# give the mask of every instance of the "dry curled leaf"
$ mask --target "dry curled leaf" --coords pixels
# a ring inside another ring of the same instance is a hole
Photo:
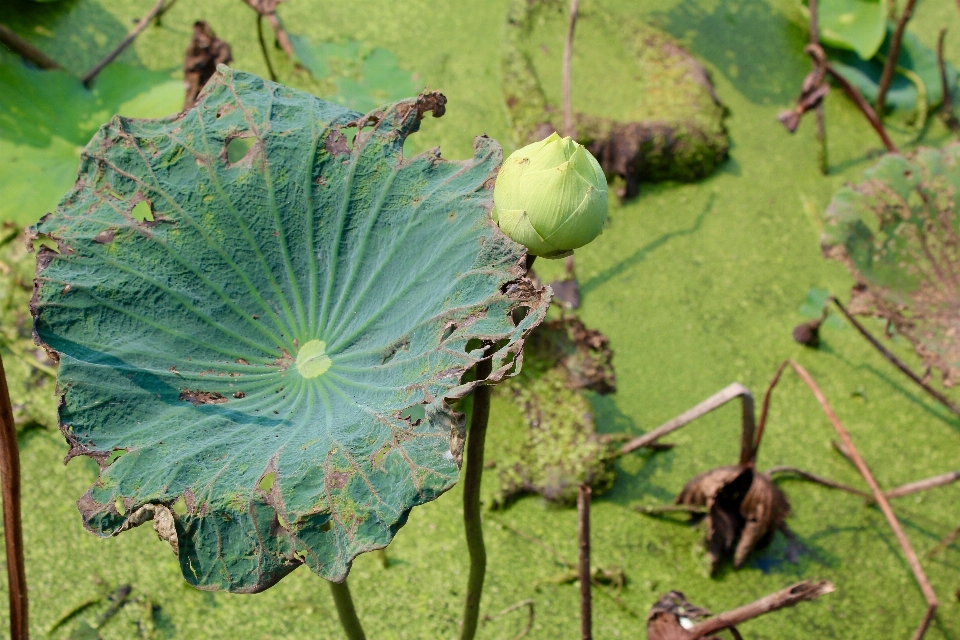
[[[193,26],[193,33],[185,55],[184,70],[186,89],[186,94],[184,104],[184,110],[191,108],[195,103],[201,90],[215,73],[219,64],[229,64],[232,59],[231,47],[228,43],[218,38],[206,21],[196,21]]]

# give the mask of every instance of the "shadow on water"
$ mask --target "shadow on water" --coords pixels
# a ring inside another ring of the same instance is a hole
[[[711,196],[691,227],[666,233],[645,245],[623,260],[604,270],[581,283],[580,288],[581,296],[585,296],[595,289],[605,284],[612,279],[620,275],[646,259],[648,255],[664,245],[674,238],[694,234],[701,228],[702,224],[708,213],[712,211],[716,196],[713,192]]]
[[[710,63],[729,80],[731,84],[751,102],[759,104],[786,104],[793,100],[810,65],[802,50],[807,41],[806,30],[782,12],[775,10],[764,0],[720,0],[712,8],[702,0],[684,0],[669,10],[652,14],[651,22],[681,40],[702,60]]]

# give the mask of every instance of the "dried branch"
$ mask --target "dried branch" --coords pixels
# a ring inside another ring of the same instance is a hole
[[[754,435],[755,429],[753,397],[748,389],[739,383],[734,383],[685,412],[644,435],[634,439],[623,445],[620,451],[620,455],[625,455],[644,447],[650,447],[661,437],[682,427],[736,398],[741,398],[742,404],[742,421],[741,460],[746,456],[752,461],[754,454]]]
[[[906,484],[884,492],[887,498],[894,498],[901,497],[929,489],[947,485],[960,479],[960,471],[955,471]]]
[[[25,60],[42,69],[59,69],[62,67],[58,63],[51,59],[46,54],[3,24],[0,24],[0,43],[6,46]]]
[[[769,469],[766,473],[771,476],[775,474],[784,473],[794,474],[800,478],[826,487],[840,490],[867,499],[872,499],[871,494],[838,482],[827,479],[797,468],[788,466],[780,466]]]
[[[88,87],[93,80],[105,67],[116,59],[136,38],[148,25],[151,20],[160,16],[166,10],[164,7],[166,0],[158,0],[149,13],[138,21],[136,25],[120,43],[108,54],[86,73],[81,78],[81,82]],[[176,0],[173,0],[167,8],[173,5]]]
[[[853,316],[837,298],[830,298],[840,310],[844,316],[858,331],[864,337],[889,361],[931,396],[956,415],[960,417],[960,408],[944,395],[933,388],[913,372],[910,368],[887,349],[874,337]]]
[[[282,0],[244,0],[246,4],[256,11],[261,18],[265,17],[275,32],[276,40],[282,49],[292,62],[296,62],[296,55],[294,51],[292,43],[281,22],[276,12],[277,7]],[[261,20],[258,18],[258,33]]]
[[[0,360],[0,480],[3,509],[3,522],[8,582],[11,638],[24,639],[28,638],[28,595],[25,569],[21,511],[21,486],[20,463],[15,422],[2,360]]]
[[[864,98],[857,88],[851,84],[828,63],[826,63],[825,69],[855,103],[876,131],[888,152],[895,153],[900,151],[889,137],[885,130],[881,121],[874,110]]]
[[[572,137],[574,133],[573,116],[571,96],[571,77],[572,47],[575,27],[578,11],[578,0],[570,0],[569,22],[562,62],[562,90],[563,112],[563,135]]]
[[[928,609],[913,637],[914,640],[922,638],[939,603],[936,595],[926,576],[912,547],[883,492],[856,448],[850,436],[841,423],[824,395],[807,371],[795,361],[789,360],[787,362],[812,392],[840,438],[849,457],[871,489],[873,497],[883,513],[895,535],[925,599]]]
[[[773,611],[805,601],[812,600],[820,596],[834,591],[834,586],[828,581],[813,582],[809,581],[803,581],[749,604],[727,612],[722,613],[696,625],[689,630],[691,640],[695,640]]]
[[[890,46],[880,79],[875,108],[876,113],[883,115],[885,107],[885,99],[892,82],[897,65],[903,36],[906,26],[912,15],[916,0],[907,0],[892,36]]]
[[[592,640],[592,614],[591,585],[592,579],[590,565],[590,511],[591,489],[588,484],[580,484],[577,498],[578,524],[579,554],[578,570],[580,586],[581,616],[581,640]]]
[[[960,132],[960,120],[953,113],[951,92],[946,72],[944,53],[944,42],[947,29],[944,26],[939,33],[937,51],[937,59],[943,95],[940,112],[946,126],[955,133]]]
[[[934,547],[927,555],[931,560],[953,543],[960,535],[960,526],[958,526]]]

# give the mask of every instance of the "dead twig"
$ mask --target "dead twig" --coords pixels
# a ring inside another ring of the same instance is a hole
[[[282,0],[244,0],[246,4],[258,13],[261,17],[265,17],[275,32],[276,41],[292,62],[297,63],[297,58],[292,43],[279,18],[276,12],[277,7]],[[258,18],[258,33],[260,26],[260,21]]]
[[[571,77],[572,47],[575,27],[578,11],[578,0],[570,0],[569,21],[563,56],[562,67],[563,134],[565,136],[574,137],[573,115],[571,97]]]
[[[2,360],[0,358],[0,483],[2,491],[3,518],[8,584],[11,638],[24,639],[28,638],[28,595],[25,569],[21,512],[21,486],[20,463],[15,422]]]
[[[844,316],[857,330],[865,338],[890,362],[931,396],[960,418],[960,408],[940,392],[933,388],[920,377],[915,374],[910,368],[887,349],[858,322],[854,317],[837,298],[831,296],[831,299]]]
[[[689,630],[691,640],[698,639],[757,617],[766,613],[786,607],[793,606],[801,602],[811,600],[835,590],[831,582],[825,581],[814,582],[804,581],[767,596],[747,605],[722,613],[696,625]]]
[[[912,639],[917,640],[923,637],[939,602],[908,539],[895,515],[889,502],[856,448],[850,436],[838,418],[821,390],[806,370],[795,361],[789,360],[787,362],[812,392],[840,438],[849,457],[870,488],[874,499],[880,508],[894,533],[919,586],[927,604],[927,611]]]
[[[748,456],[752,459],[753,454],[755,425],[754,420],[754,405],[753,398],[749,390],[740,383],[734,383],[678,416],[658,427],[652,431],[628,442],[621,447],[620,454],[625,455],[644,447],[650,447],[661,437],[674,431],[739,397],[742,405],[742,422],[743,426],[741,446],[741,458]]]
[[[92,68],[81,77],[81,82],[88,87],[93,80],[103,69],[117,58],[136,38],[149,24],[151,20],[160,16],[166,10],[164,7],[166,0],[158,0],[149,13],[138,21],[136,25],[118,45]],[[175,4],[173,0],[167,8]]]
[[[794,467],[786,466],[779,466],[769,469],[766,473],[771,476],[775,474],[783,473],[787,473],[795,475],[802,479],[830,488],[837,489],[867,499],[871,499],[871,494],[855,488],[828,479]]]
[[[0,43],[6,46],[25,60],[42,69],[59,69],[62,67],[58,63],[50,58],[46,54],[3,24],[0,24]]]
[[[960,526],[958,526],[934,547],[927,555],[928,558],[932,559],[952,544],[960,535]]]
[[[945,37],[947,29],[944,26],[939,33],[937,49],[937,59],[943,95],[940,112],[943,120],[947,127],[955,133],[960,132],[960,120],[953,113],[951,92],[947,77],[944,55],[944,47]]]
[[[512,640],[521,640],[527,636],[532,629],[535,619],[535,603],[533,599],[526,599],[505,608],[495,615],[485,615],[483,621],[486,623],[502,617],[514,611],[523,607],[528,607],[528,618],[525,628]]]
[[[929,489],[947,485],[960,479],[960,471],[953,471],[926,479],[906,484],[884,492],[887,498],[894,498],[901,497]]]
[[[672,591],[660,598],[651,609],[647,619],[647,640],[698,640],[724,630],[730,630],[735,639],[742,640],[734,625],[757,617],[763,614],[819,597],[834,590],[833,585],[827,581],[803,581],[744,606],[709,618],[700,622],[695,622],[710,615],[709,611],[691,604],[681,592]]]
[[[879,82],[877,98],[875,104],[875,111],[882,116],[885,108],[885,99],[892,82],[897,65],[903,36],[906,26],[912,15],[916,0],[907,0],[892,36],[888,53]]]
[[[581,640],[592,640],[592,612],[591,589],[592,576],[590,566],[590,512],[591,488],[586,484],[580,484],[577,501],[579,552],[579,572],[581,611]]]

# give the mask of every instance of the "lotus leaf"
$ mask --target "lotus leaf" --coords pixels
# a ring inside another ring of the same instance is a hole
[[[364,115],[222,65],[190,112],[158,120],[112,119],[84,150],[79,180],[51,216],[43,218],[33,232],[59,249],[40,248],[34,309],[36,334],[60,360],[61,428],[71,446],[69,456],[92,456],[101,466],[100,478],[78,502],[85,526],[100,536],[115,535],[147,520],[176,548],[186,581],[201,588],[253,593],[267,588],[302,563],[331,581],[343,581],[356,554],[388,545],[414,506],[432,500],[456,483],[463,442],[463,418],[449,409],[447,401],[520,370],[523,339],[542,319],[549,304],[549,289],[537,289],[524,276],[524,249],[502,234],[490,218],[493,180],[503,155],[497,142],[477,137],[472,160],[445,162],[436,150],[405,160],[402,146],[427,111],[442,113],[443,95],[425,94]],[[482,358],[491,358],[492,375],[485,380],[463,382],[463,374]],[[230,151],[236,140],[245,141],[240,158]],[[145,202],[150,216],[130,215]]]
[[[818,0],[818,17],[821,41],[826,44],[853,51],[863,60],[869,60],[876,54],[883,42],[886,31],[886,3],[879,0]]]
[[[98,77],[92,90],[86,89],[78,79],[62,71],[44,71],[28,67],[16,56],[0,51],[0,94],[3,98],[0,108],[0,191],[5,195],[0,202],[0,220],[25,225],[33,223],[56,206],[57,200],[75,181],[82,148],[102,123],[117,113],[132,117],[158,117],[179,111],[183,101],[183,84],[166,74],[120,63],[109,65]]]
[[[927,108],[940,104],[943,98],[942,82],[935,52],[921,43],[916,35],[906,31],[903,36],[897,70],[885,100],[887,107],[908,112],[919,108],[926,112]],[[849,51],[828,51],[831,62],[836,70],[853,85],[872,103],[876,100],[884,61],[890,44],[891,34],[889,29],[880,51],[880,55],[866,61]],[[957,71],[951,64],[945,64],[948,86],[956,87]]]
[[[958,214],[960,186],[960,144],[954,143],[941,149],[921,149],[909,156],[889,154],[865,174],[865,182],[839,190],[826,212],[826,223],[822,240],[825,255],[843,262],[856,279],[851,311],[876,315],[887,320],[914,345],[926,366],[939,369],[947,386],[960,380],[960,221]]]

